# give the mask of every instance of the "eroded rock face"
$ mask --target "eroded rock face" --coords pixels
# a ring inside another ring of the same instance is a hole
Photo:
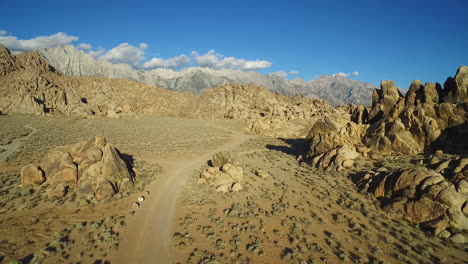
[[[50,151],[45,155],[41,165],[44,173],[35,166],[31,164],[24,167],[21,172],[22,181],[28,186],[32,183],[38,185],[46,181],[51,184],[50,197],[57,197],[65,193],[65,188],[78,188],[78,192],[83,195],[90,197],[94,197],[99,201],[105,200],[117,193],[131,190],[133,184],[133,179],[125,162],[120,156],[116,149],[111,144],[107,143],[103,136],[99,135],[88,141],[83,141],[67,147],[59,147]]]
[[[242,166],[240,166],[239,162],[234,159],[232,155],[226,152],[220,152],[213,155],[211,162],[212,166],[206,169],[202,172],[198,181],[199,184],[207,184],[213,186],[217,192],[226,193],[230,191],[237,192],[243,189],[242,185],[244,181],[244,171]]]
[[[370,127],[366,132],[363,142],[369,147],[382,153],[416,154],[433,150],[435,141],[446,141],[437,143],[442,146],[448,140],[443,138],[447,131],[454,127],[462,126],[468,122],[468,111],[465,103],[468,99],[466,92],[468,80],[468,67],[462,65],[457,72],[455,78],[449,78],[442,89],[438,83],[427,83],[423,85],[421,81],[413,81],[404,98],[398,91],[398,88],[394,86],[392,82],[382,81],[381,90],[376,90],[372,108],[369,114]],[[456,139],[452,137],[450,140],[462,141],[462,136]]]

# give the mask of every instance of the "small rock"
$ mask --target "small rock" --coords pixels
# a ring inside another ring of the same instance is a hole
[[[256,173],[256,175],[263,179],[265,179],[269,177],[270,176],[269,173],[263,170],[257,170]]]
[[[143,196],[139,196],[138,199],[139,202],[143,202],[145,199],[145,197]]]
[[[447,238],[451,236],[449,235],[451,235],[449,231],[445,230],[441,232],[438,236],[441,238]]]
[[[220,192],[225,193],[229,192],[231,184],[225,184],[221,185],[216,188],[216,192]]]
[[[387,172],[388,170],[388,169],[384,167],[381,167],[377,169],[376,172]]]
[[[462,244],[466,242],[467,241],[465,236],[461,234],[456,234],[454,235],[449,239],[452,241],[452,242]]]
[[[238,182],[236,184],[235,182],[231,188],[233,192],[237,192],[242,190],[243,189],[242,185]]]
[[[149,191],[146,191],[145,194],[146,195],[148,196],[150,193]]]
[[[138,202],[134,202],[133,204],[132,202],[132,206],[134,209],[138,209],[140,206],[140,204]]]

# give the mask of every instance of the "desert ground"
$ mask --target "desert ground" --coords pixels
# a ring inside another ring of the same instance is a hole
[[[353,176],[375,168],[384,167],[389,170],[415,166],[422,155],[392,157],[379,161],[371,160],[352,169],[340,172],[328,172],[314,169],[297,159],[304,149],[304,138],[278,138],[252,135],[243,130],[244,125],[241,121],[190,119],[162,116],[141,116],[137,118],[82,118],[68,117],[0,116],[0,211],[0,263],[467,263],[468,253],[466,245],[435,237],[432,233],[406,221],[402,216],[381,210],[379,201],[369,194],[361,193],[353,181]],[[135,187],[132,191],[118,194],[108,201],[101,202],[83,197],[71,188],[63,198],[52,199],[47,196],[47,184],[34,188],[21,188],[19,173],[23,165],[39,162],[46,152],[55,147],[71,144],[91,138],[100,133],[133,165],[135,173]],[[213,155],[221,151],[228,152],[235,156],[244,170],[245,177],[242,191],[227,193],[215,192],[212,187],[198,182],[201,174],[209,165]]]

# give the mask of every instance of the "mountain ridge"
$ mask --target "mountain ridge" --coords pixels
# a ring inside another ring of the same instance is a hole
[[[187,91],[200,96],[205,90],[217,87],[222,85],[235,83],[245,85],[252,83],[256,85],[264,86],[273,92],[278,92],[284,95],[291,95],[302,94],[312,99],[319,98],[329,101],[333,105],[354,104],[371,105],[372,91],[378,87],[371,84],[354,80],[341,76],[331,76],[325,75],[311,81],[305,81],[301,79],[288,80],[276,74],[262,74],[257,72],[226,69],[217,70],[200,67],[192,67],[179,71],[163,68],[145,71],[135,69],[126,64],[113,64],[109,62],[96,59],[71,45],[67,45],[54,48],[37,50],[52,66],[67,76],[99,76],[117,79],[127,79],[145,83],[175,91]]]

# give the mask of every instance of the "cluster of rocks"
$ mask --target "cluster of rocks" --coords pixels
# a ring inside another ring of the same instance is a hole
[[[69,146],[59,147],[52,150],[45,155],[43,160],[39,166],[32,164],[28,164],[21,169],[21,185],[25,188],[30,188],[38,186],[44,183],[51,184],[51,189],[48,197],[55,198],[63,197],[69,188],[76,188],[79,193],[91,199],[94,198],[98,201],[109,199],[117,193],[130,192],[133,187],[133,178],[128,168],[126,163],[120,156],[118,152],[111,144],[107,143],[103,136],[99,135],[89,141],[85,141]]]
[[[368,117],[370,125],[363,140],[366,145],[385,154],[399,153],[404,154],[413,154],[433,151],[438,147],[446,147],[458,139],[444,137],[445,129],[463,127],[468,121],[468,107],[467,103],[468,97],[462,97],[466,92],[468,85],[468,67],[462,65],[454,78],[449,78],[442,89],[439,84],[429,83],[423,84],[419,81],[414,80],[404,98],[392,81],[382,81],[381,90],[375,90],[373,97],[373,104]],[[463,144],[463,138],[459,138]]]
[[[324,116],[314,124],[309,132],[306,147],[305,160],[315,167],[333,170],[338,170],[352,164],[351,160],[361,157],[377,158],[385,155],[429,153],[441,148],[459,153],[468,150],[468,131],[467,127],[468,115],[468,97],[466,96],[468,87],[468,67],[462,65],[458,70],[454,78],[448,78],[444,85],[443,90],[439,84],[429,83],[423,84],[419,81],[414,81],[404,97],[392,81],[382,81],[380,90],[374,90],[372,107],[369,109],[363,106],[348,106],[337,109],[342,114]]]
[[[244,172],[243,168],[239,163],[233,156],[226,152],[219,152],[212,157],[211,164],[212,166],[206,169],[202,172],[198,181],[198,184],[207,184],[214,187],[217,193],[218,192],[226,193],[230,191],[237,192],[243,189],[242,185],[244,181]]]
[[[428,161],[430,169],[420,165],[407,169],[402,169],[391,172],[384,168],[379,169],[365,173],[358,181],[358,186],[363,190],[371,193],[382,200],[384,209],[400,214],[412,222],[430,227],[434,230],[436,236],[447,238],[449,237],[456,242],[467,242],[462,230],[468,230],[468,158],[457,157],[441,160],[438,153],[431,157]]]
[[[311,99],[301,95],[291,96],[284,96],[277,93],[271,93],[266,87],[253,85],[228,84],[206,91],[201,97],[196,111],[201,117],[213,117],[235,119],[242,119],[247,121],[247,129],[256,134],[285,137],[293,137],[306,136],[310,121],[320,117],[335,113],[336,111],[330,104],[320,99]]]

